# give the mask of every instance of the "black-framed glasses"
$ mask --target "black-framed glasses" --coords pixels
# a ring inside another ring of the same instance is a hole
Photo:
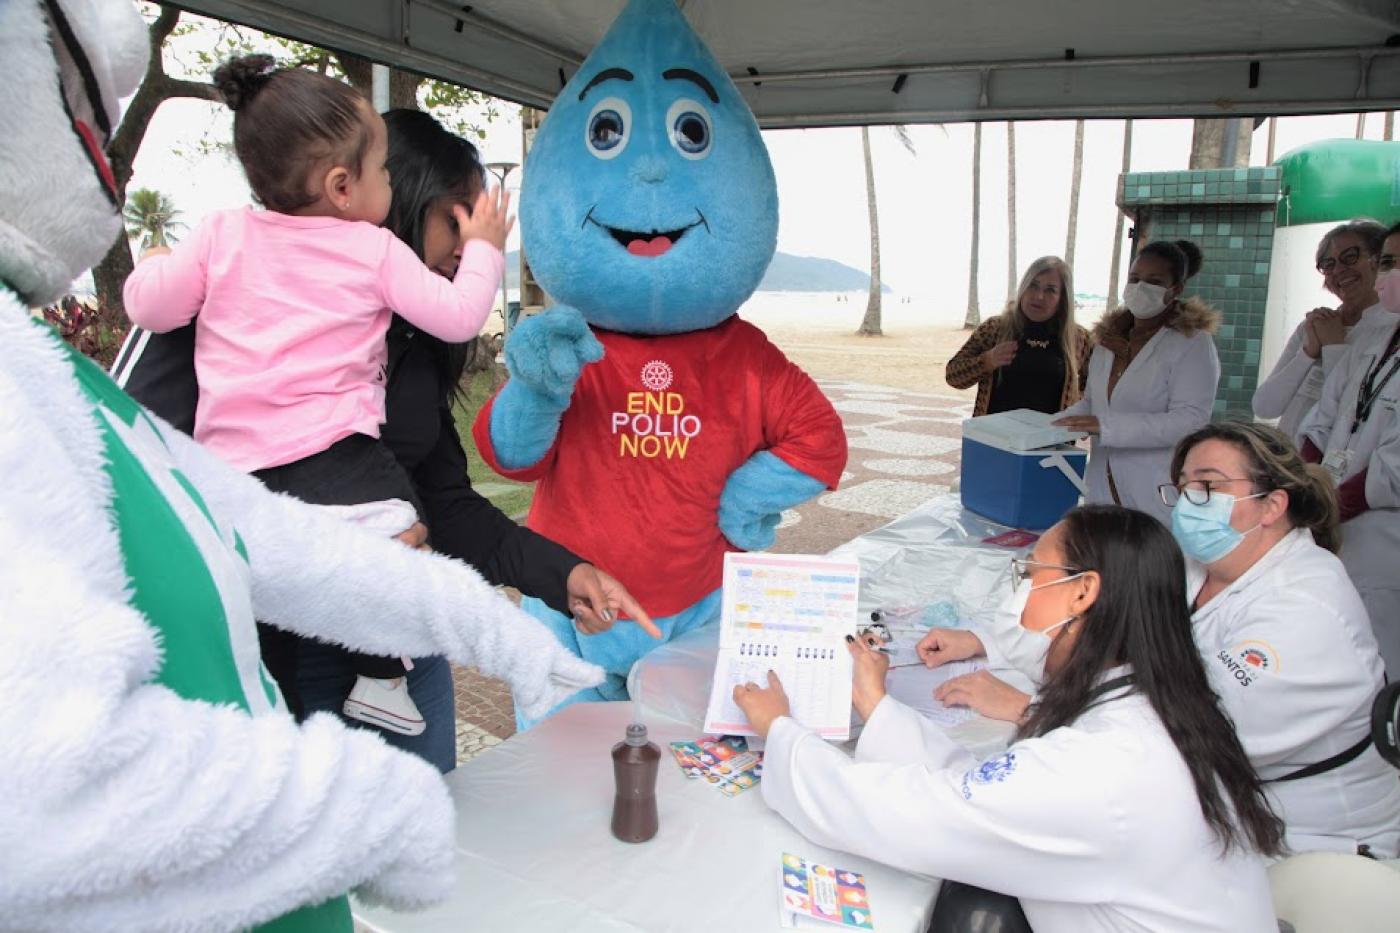
[[[1217,488],[1233,482],[1254,482],[1251,478],[1226,478],[1215,480],[1193,480],[1179,487],[1173,484],[1161,484],[1158,488],[1159,496],[1165,506],[1174,507],[1178,500],[1184,496],[1191,504],[1203,506],[1209,503],[1212,492]],[[1267,493],[1255,494],[1258,495],[1267,495]]]
[[[1025,558],[1011,558],[1011,584],[1014,591],[1022,583],[1031,580],[1034,569],[1040,568],[1061,570],[1068,574],[1081,573],[1077,568],[1035,561]]]
[[[1334,272],[1339,265],[1348,268],[1355,266],[1363,256],[1360,246],[1354,246],[1342,251],[1336,258],[1328,257],[1319,261],[1316,267],[1319,273],[1325,276]]]

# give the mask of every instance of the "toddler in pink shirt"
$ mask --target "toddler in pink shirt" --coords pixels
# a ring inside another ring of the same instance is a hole
[[[214,73],[234,116],[234,145],[261,210],[245,209],[214,214],[177,248],[150,250],[127,279],[123,296],[132,322],[159,334],[195,321],[195,367],[200,390],[193,435],[227,461],[259,477],[270,487],[317,504],[349,505],[398,499],[417,505],[410,480],[378,438],[384,415],[385,338],[392,314],[445,341],[463,343],[479,333],[493,305],[504,266],[508,195],[482,193],[471,211],[455,207],[461,259],[451,282],[428,268],[407,245],[381,226],[391,205],[385,122],[354,88],[306,69],[277,69],[268,55],[233,59]],[[402,660],[352,655],[358,678],[343,711],[348,716],[405,734],[420,734],[424,721],[407,693]]]

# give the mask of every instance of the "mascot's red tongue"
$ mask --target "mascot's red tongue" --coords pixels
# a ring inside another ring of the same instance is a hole
[[[649,257],[661,256],[674,245],[671,239],[663,235],[649,239],[639,238],[631,240],[627,245],[627,250],[631,255]]]

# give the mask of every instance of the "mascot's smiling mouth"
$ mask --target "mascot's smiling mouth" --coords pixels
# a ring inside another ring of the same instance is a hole
[[[584,219],[584,225],[591,223],[605,231],[629,253],[634,256],[651,258],[663,255],[691,229],[702,225],[709,233],[709,225],[702,212],[696,207],[697,220],[687,225],[669,230],[644,232],[615,227],[601,223],[592,216],[593,210],[591,207]]]

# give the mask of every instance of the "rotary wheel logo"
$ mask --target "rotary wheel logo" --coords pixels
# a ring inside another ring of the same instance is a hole
[[[673,373],[668,364],[659,360],[652,360],[643,366],[641,372],[641,381],[645,387],[654,391],[663,391],[669,388],[673,381]]]

